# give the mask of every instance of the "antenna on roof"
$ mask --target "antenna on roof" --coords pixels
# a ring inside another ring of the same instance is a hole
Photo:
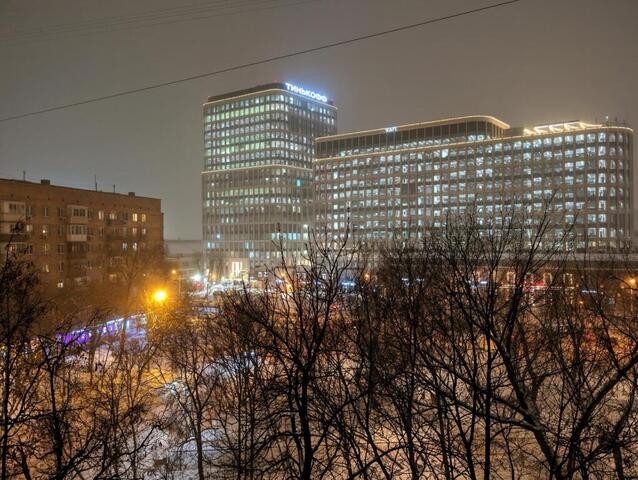
[[[98,191],[98,187],[97,178],[96,174],[94,174],[94,184],[96,193]]]
[[[24,170],[22,171],[23,175],[23,181],[26,181],[26,171]]]
[[[117,185],[113,184],[113,193],[116,193],[116,186]]]

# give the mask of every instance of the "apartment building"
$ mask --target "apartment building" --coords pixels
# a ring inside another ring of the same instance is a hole
[[[0,178],[0,247],[3,253],[8,249],[26,255],[42,273],[43,282],[49,286],[61,289],[69,286],[106,281],[116,282],[122,278],[122,267],[127,257],[150,248],[161,248],[163,241],[163,218],[160,199],[136,196],[133,191],[128,194],[109,193],[52,185],[47,179],[38,183]]]

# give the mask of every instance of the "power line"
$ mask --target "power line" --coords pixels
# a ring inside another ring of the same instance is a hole
[[[307,49],[280,55],[218,70],[155,84],[80,101],[56,106],[12,116],[0,119],[0,123],[51,112],[130,95],[208,77],[274,62],[327,49],[346,45],[424,26],[473,14],[521,2],[522,0],[509,0],[481,7],[427,20],[345,40],[335,42]]]
[[[28,30],[18,30],[7,34],[9,35],[0,35],[0,39],[5,40],[15,37],[62,31],[68,29],[72,29],[93,26],[99,26],[104,23],[108,24],[125,20],[144,19],[148,17],[154,17],[168,14],[172,15],[190,11],[194,9],[219,6],[235,1],[233,0],[221,0],[212,2],[209,1],[205,2],[187,4],[176,7],[152,10],[126,15],[96,17],[77,22],[45,25]]]
[[[137,21],[149,19],[160,18],[167,15],[174,15],[185,14],[207,8],[215,8],[227,6],[232,0],[219,0],[219,1],[191,4],[165,9],[153,10],[125,15],[98,17],[91,18],[77,22],[45,25],[26,30],[17,30],[0,34],[0,40],[12,40],[35,35],[54,33],[65,33],[87,28],[107,26],[125,21]]]
[[[109,17],[114,20],[94,19],[96,23],[76,24],[78,25],[68,24],[66,29],[52,26],[50,31],[36,31],[0,37],[0,46],[6,47],[22,45],[30,43],[79,37],[142,28],[199,20],[216,17],[228,16],[255,11],[268,10],[314,2],[319,0],[306,0],[284,3],[275,3],[281,0],[222,0],[213,4],[192,4],[196,7],[189,7],[180,11],[158,14],[153,12],[136,16]],[[224,13],[214,13],[224,11]]]

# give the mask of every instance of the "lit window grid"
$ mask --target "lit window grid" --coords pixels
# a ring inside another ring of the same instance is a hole
[[[300,100],[296,95],[286,94],[258,95],[238,100],[224,102],[204,107],[204,136],[205,168],[209,170],[264,165],[275,162],[280,164],[293,165],[310,168],[314,153],[313,138],[333,132],[336,124],[336,109],[306,100]],[[303,131],[304,136],[291,131],[294,127]]]
[[[280,239],[285,243],[286,251],[297,260],[304,254],[310,225],[314,217],[312,206],[314,193],[312,163],[314,156],[314,138],[321,135],[334,134],[336,130],[336,109],[298,98],[288,93],[263,95],[257,92],[250,97],[239,100],[223,100],[204,106],[205,169],[203,173],[203,216],[205,245],[213,264],[217,262],[222,275],[228,274],[228,265],[234,261],[248,261],[250,270],[279,263],[277,246]]]
[[[524,208],[530,213],[541,211],[544,200],[555,193],[553,208],[563,212],[566,224],[576,221],[576,248],[584,248],[586,240],[590,247],[614,248],[628,246],[631,239],[632,163],[632,130],[605,128],[597,131],[573,132],[567,135],[530,136],[454,144],[416,149],[406,149],[371,155],[357,155],[319,159],[315,168],[317,206],[316,225],[322,232],[325,228],[333,237],[343,237],[349,219],[359,238],[387,239],[399,236],[420,236],[425,228],[441,226],[447,213],[461,214],[476,204],[478,214],[501,223],[504,219],[498,213],[503,205]]]
[[[313,190],[311,170],[305,169],[273,168],[262,168],[225,172],[217,172],[206,175],[207,185],[204,201],[204,224],[210,227],[207,233],[214,244],[211,248],[223,248],[224,242],[237,242],[245,240],[276,240],[275,232],[279,231],[290,240],[301,240],[303,225],[308,223],[312,205]],[[266,231],[258,231],[258,225],[268,225]],[[223,240],[218,247],[216,240]]]
[[[318,143],[318,158],[341,157],[361,154],[383,152],[404,149],[410,149],[464,142],[475,142],[493,138],[503,137],[504,132],[508,125],[493,117],[478,116],[471,116],[452,119],[409,125],[382,130],[378,130],[339,135],[324,139],[320,139]]]

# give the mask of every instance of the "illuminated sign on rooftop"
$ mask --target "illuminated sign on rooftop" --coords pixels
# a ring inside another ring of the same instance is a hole
[[[542,125],[538,125],[531,128],[525,128],[523,132],[527,135],[560,133],[585,129],[599,127],[602,125],[596,125],[587,123],[580,121],[569,121],[566,122]]]
[[[398,132],[398,127],[394,126],[390,127],[387,127],[384,129],[386,133]]]
[[[328,101],[328,97],[313,91],[305,89],[305,88],[294,85],[290,83],[286,82],[285,84],[288,91],[302,95],[318,101],[326,103]]]

